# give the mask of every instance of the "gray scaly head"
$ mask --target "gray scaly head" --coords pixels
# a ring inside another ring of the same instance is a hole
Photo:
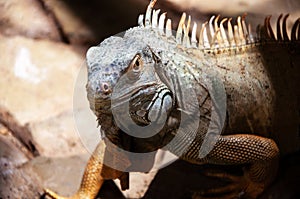
[[[93,110],[97,117],[102,129],[106,129],[111,124],[112,110],[121,110],[120,108],[123,104],[130,103],[129,108],[130,117],[137,124],[143,126],[165,119],[165,113],[169,112],[174,103],[172,99],[172,94],[164,82],[159,77],[156,72],[157,65],[162,63],[156,52],[169,48],[156,31],[148,25],[136,27],[126,31],[124,37],[112,36],[105,40],[98,46],[90,48],[87,53],[88,75],[87,91],[91,109]],[[155,0],[148,6],[146,23],[154,5]],[[118,114],[127,114],[118,112]]]

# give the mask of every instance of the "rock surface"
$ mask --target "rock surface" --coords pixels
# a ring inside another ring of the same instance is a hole
[[[0,198],[6,199],[9,198],[39,198],[43,192],[42,184],[38,175],[33,171],[31,167],[25,166],[25,163],[29,160],[19,148],[8,139],[9,135],[4,135],[0,134],[0,188],[1,186],[0,193]]]
[[[144,12],[149,1],[132,0],[122,1],[117,0],[103,1],[92,0],[88,2],[84,0],[44,0],[46,7],[53,12],[60,24],[63,32],[71,44],[97,44],[106,37],[116,34],[136,25],[138,15],[142,12]]]
[[[18,36],[9,38],[0,35],[0,48],[2,52],[0,55],[1,64],[0,62],[0,85],[10,85],[8,86],[2,86],[0,90],[0,103],[9,109],[22,124],[28,123],[32,129],[33,135],[40,146],[43,154],[51,156],[68,155],[68,150],[71,153],[80,153],[85,152],[79,140],[72,117],[72,105],[74,85],[80,67],[84,65],[84,54],[78,54],[71,46],[47,40],[35,40]]]
[[[48,39],[56,41],[61,41],[61,37],[54,21],[46,10],[43,9],[41,1],[37,0],[21,0],[23,1],[15,0],[0,0],[0,32],[5,35],[11,36],[16,35],[23,35],[27,37],[40,39],[45,38],[43,39]]]
[[[178,9],[183,10],[196,10],[203,13],[217,13],[234,16],[245,12],[249,13],[255,13],[259,15],[263,14],[267,15],[279,13],[296,11],[300,8],[299,1],[295,0],[289,0],[285,1],[277,0],[254,0],[250,1],[246,0],[233,0],[229,2],[225,0],[214,0],[213,3],[209,0],[166,0],[170,3],[174,4]]]

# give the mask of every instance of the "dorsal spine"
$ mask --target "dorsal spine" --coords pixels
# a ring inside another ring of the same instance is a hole
[[[170,18],[165,24],[166,13],[164,13],[159,16],[160,10],[154,10],[153,8],[157,0],[151,0],[147,8],[145,15],[140,15],[138,21],[139,25],[154,29],[158,29],[161,36],[174,37],[176,43],[188,48],[199,48],[197,49],[210,52],[237,51],[244,51],[247,47],[259,44],[265,42],[291,42],[300,41],[300,18],[297,19],[292,28],[290,36],[288,35],[286,23],[289,15],[280,15],[277,21],[276,36],[270,23],[271,16],[265,17],[265,22],[263,26],[258,26],[256,35],[252,35],[252,25],[245,22],[246,14],[237,17],[236,25],[232,23],[232,18],[224,18],[219,23],[220,16],[213,16],[207,21],[201,24],[198,39],[197,41],[197,27],[199,27],[196,22],[193,23],[192,32],[190,32],[191,19],[190,15],[186,21],[186,13],[183,13],[179,22],[176,35],[172,35],[172,23]],[[227,30],[223,27],[225,22],[227,22]],[[282,16],[283,18],[283,22],[281,22]]]

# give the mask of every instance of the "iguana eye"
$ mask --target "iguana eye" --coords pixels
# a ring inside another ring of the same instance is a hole
[[[142,61],[140,57],[141,56],[136,56],[134,60],[135,61],[132,67],[133,70],[137,72],[138,71],[141,69],[142,65],[141,61],[142,63]]]
[[[140,54],[136,54],[130,63],[128,68],[127,71],[127,75],[130,80],[137,80],[139,77],[142,70],[143,66],[142,58],[141,58]]]
[[[104,83],[101,83],[101,88],[103,92],[103,93],[108,94],[112,93],[111,92],[111,89],[109,85],[110,84],[105,83],[107,82],[102,82]]]

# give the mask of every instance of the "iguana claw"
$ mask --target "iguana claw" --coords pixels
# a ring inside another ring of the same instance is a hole
[[[69,199],[66,197],[62,197],[58,195],[54,192],[48,189],[44,189],[44,195],[47,196],[48,196],[53,199]],[[75,199],[77,198],[73,197],[71,198]]]
[[[201,198],[202,199],[207,198],[211,199],[218,198],[232,199],[237,198],[247,198],[252,199],[257,198],[257,196],[263,192],[264,188],[264,183],[254,182],[248,177],[247,170],[245,170],[245,174],[241,176],[234,175],[223,172],[205,172],[206,176],[218,178],[226,181],[230,182],[230,184],[222,187],[213,188],[201,191],[194,194],[193,197],[195,199]]]

